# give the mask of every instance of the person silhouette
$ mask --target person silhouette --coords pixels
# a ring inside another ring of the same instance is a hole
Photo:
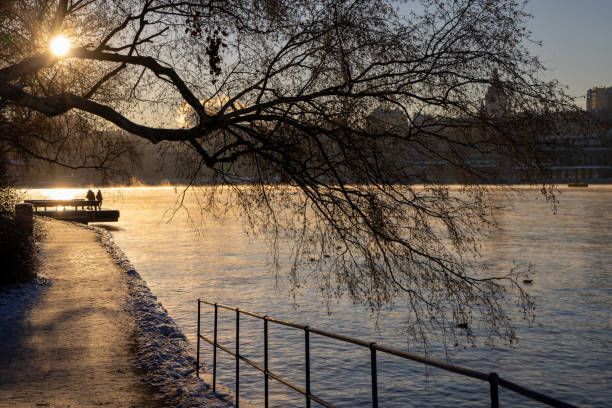
[[[102,205],[103,198],[100,190],[98,190],[96,195],[95,197],[98,202],[98,208],[101,209],[101,205]]]
[[[86,194],[86,199],[89,201],[94,201],[96,199],[95,196],[94,192],[90,189],[89,189]],[[90,205],[87,206],[89,207],[87,208],[92,209],[92,206]]]

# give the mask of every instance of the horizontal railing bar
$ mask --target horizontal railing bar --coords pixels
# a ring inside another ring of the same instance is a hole
[[[306,390],[294,384],[289,381],[284,379],[278,375],[270,371],[267,371],[254,362],[247,358],[239,354],[238,358],[263,373],[267,374],[271,377],[305,396],[307,395]],[[307,396],[312,400],[328,408],[334,408],[334,406],[327,402],[311,394]],[[236,353],[221,344],[217,343],[216,347],[226,352],[236,358]],[[214,342],[203,335],[200,335],[200,338],[214,346]]]
[[[255,313],[238,308],[236,308],[218,303],[214,303],[199,299],[198,300],[203,303],[225,309],[233,311],[237,311],[243,314],[246,314],[253,317],[263,320],[265,320],[279,324],[296,328],[303,329],[307,326],[295,323],[269,317]]]
[[[388,347],[379,345],[373,345],[376,349],[387,353],[435,367],[465,375],[483,381],[488,381],[488,374],[430,359],[424,357]],[[371,343],[358,339],[338,334],[315,328],[309,327],[309,331],[323,336],[369,348]],[[217,303],[216,305],[223,308],[234,311],[238,311],[260,319],[300,329],[303,329],[307,326],[269,317],[246,311],[241,309],[228,306]],[[216,304],[211,302],[200,300],[202,302],[213,306]]]
[[[328,337],[361,346],[368,348],[370,348],[371,342],[367,342],[359,339],[351,338],[351,337],[338,334],[329,332],[324,330],[309,327],[309,331],[323,336]]]
[[[216,347],[221,349],[221,350],[225,351],[235,357],[236,355],[237,354],[233,351],[218,343],[217,343]],[[214,346],[214,342],[202,335],[201,334],[201,338],[210,344]]]
[[[514,383],[510,381],[499,378],[498,385],[505,388],[530,398],[537,401],[544,403],[556,408],[577,408],[576,406],[556,399],[537,392],[524,387]]]
[[[308,326],[310,332],[338,340],[369,348],[373,348],[382,352],[438,368],[470,377],[476,379],[487,382],[489,381],[489,375],[479,371],[453,365],[396,349],[380,345],[354,338],[314,328]],[[576,408],[575,406],[526,388],[510,381],[499,378],[499,385],[505,388],[532,399],[549,405],[549,406],[561,408]],[[259,319],[303,330],[307,327],[306,325],[299,324],[278,319],[272,318],[229,306],[198,299],[199,302],[252,316]],[[302,388],[294,385],[272,373],[268,372],[269,375],[282,383],[305,395],[307,394]],[[311,395],[313,400],[325,406],[331,406]],[[218,345],[223,350],[235,356],[235,354],[222,346]],[[202,336],[203,339],[212,344],[214,343]],[[254,367],[265,373],[260,367]]]
[[[265,373],[265,369],[264,369],[246,357],[242,356],[244,355],[239,355],[238,358],[244,361],[256,369],[264,373]],[[225,351],[235,357],[236,357],[236,353],[218,343],[217,342],[217,347],[224,351]],[[210,344],[213,345],[213,342],[209,339],[205,337],[201,337]]]
[[[488,381],[488,375],[478,371],[453,365],[406,352],[388,347],[376,344],[372,346],[377,350],[393,355],[425,364],[471,377],[483,381]]]
[[[265,319],[271,322],[299,329],[303,330],[306,326],[301,324],[286,321],[278,319],[267,317]]]
[[[238,309],[239,312],[243,314],[249,315],[250,316],[255,317],[259,319],[264,319],[264,316],[248,311],[242,309]]]
[[[307,395],[306,390],[275,374],[269,371],[268,374],[271,378],[273,378],[289,387],[305,396]],[[335,408],[334,406],[327,402],[311,394],[307,397],[327,408]]]
[[[308,397],[309,399],[314,401],[323,406],[327,408],[335,408],[334,406],[319,398],[311,394]]]
[[[399,350],[376,344],[372,346],[376,349],[386,353],[442,369],[461,374],[483,381],[488,381],[488,374],[474,370],[456,366],[446,363]],[[358,339],[338,334],[315,328],[309,327],[309,331],[323,336],[369,348],[371,347],[371,343]],[[216,303],[218,307],[247,314],[260,319],[300,329],[303,329],[307,326],[260,315],[237,308]],[[213,306],[216,304],[211,302],[200,300],[202,302]]]
[[[233,311],[236,311],[238,308],[233,307],[226,305],[218,303],[209,302],[204,300],[198,299],[199,302],[207,304],[213,306],[217,306],[217,307]]]
[[[488,381],[488,374],[483,373],[478,371],[456,366],[410,353],[384,346],[349,337],[314,328],[310,328],[311,332],[357,345],[369,348],[372,347],[383,352],[431,366],[465,375],[477,379],[484,381]]]

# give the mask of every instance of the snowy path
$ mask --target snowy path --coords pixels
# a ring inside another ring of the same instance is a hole
[[[140,382],[140,376],[133,367],[135,341],[131,336],[131,319],[125,309],[128,289],[126,276],[100,244],[94,232],[64,223],[48,221],[44,225],[49,234],[43,245],[43,274],[50,280],[50,285],[36,291],[31,300],[15,299],[25,304],[20,307],[0,304],[0,407],[30,406],[67,407],[109,406],[116,407],[153,407],[160,406],[153,389]]]

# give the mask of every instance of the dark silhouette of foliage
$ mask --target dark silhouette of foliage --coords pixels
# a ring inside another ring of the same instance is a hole
[[[19,194],[11,185],[11,179],[6,167],[6,159],[0,151],[0,258],[1,262],[0,271],[0,287],[10,284],[14,284],[24,282],[34,277],[36,273],[39,263],[37,254],[37,250],[34,239],[26,232],[19,228],[13,220],[14,205],[19,198]]]
[[[0,8],[0,41],[11,46],[0,53],[0,95],[3,115],[9,122],[33,112],[53,118],[77,117],[93,126],[113,125],[150,142],[178,145],[191,180],[198,181],[206,173],[207,181],[219,187],[201,190],[211,208],[236,208],[252,231],[266,235],[274,249],[281,237],[294,242],[292,277],[297,286],[305,279],[316,281],[327,298],[345,294],[376,309],[401,295],[411,307],[408,318],[414,335],[424,339],[428,330],[440,328],[454,335],[455,324],[483,320],[490,334],[512,340],[514,331],[506,309],[517,304],[526,312],[533,306],[520,285],[519,271],[488,271],[478,265],[478,247],[484,231],[493,226],[491,194],[511,183],[539,184],[546,199],[554,200],[551,186],[546,183],[550,149],[564,125],[580,116],[558,83],[540,80],[543,65],[523,45],[529,38],[523,1],[466,0],[409,2],[386,0],[326,0],[176,1],[172,0],[50,1],[11,0]],[[72,39],[74,45],[65,57],[54,56],[48,49],[49,40],[60,32]],[[27,151],[31,146],[30,139],[17,146]],[[485,94],[491,103],[483,105]]]

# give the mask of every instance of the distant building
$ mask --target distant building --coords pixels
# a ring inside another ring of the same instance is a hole
[[[378,107],[371,112],[366,118],[368,129],[372,132],[379,133],[377,132],[399,133],[407,133],[409,129],[409,123],[405,113],[398,109],[393,109]]]
[[[497,72],[493,72],[492,82],[487,91],[484,99],[484,103],[487,115],[490,117],[500,117],[508,115],[511,111],[511,106],[505,92],[499,84],[500,82]]]
[[[612,87],[600,87],[602,86],[592,88],[587,91],[586,104],[586,110],[593,113],[598,114],[606,118],[612,118]]]

